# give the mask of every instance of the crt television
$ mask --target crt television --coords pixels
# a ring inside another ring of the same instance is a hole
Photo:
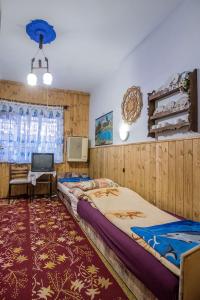
[[[36,172],[50,172],[54,170],[54,154],[52,153],[32,153],[31,167],[31,171]]]

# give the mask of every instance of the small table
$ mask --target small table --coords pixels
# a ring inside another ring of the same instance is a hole
[[[51,199],[52,195],[52,190],[53,176],[55,179],[56,175],[56,171],[46,172],[37,172],[29,171],[28,175],[28,179],[29,179],[32,185],[33,189],[33,199],[35,195],[35,186],[38,184],[48,184],[49,186],[49,196]],[[37,179],[44,175],[48,175],[47,180],[43,181],[45,180],[38,181]]]

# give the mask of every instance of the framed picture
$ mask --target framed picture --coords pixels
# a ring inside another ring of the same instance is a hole
[[[108,145],[113,143],[113,111],[110,112],[100,117],[95,120],[95,145],[97,146],[104,145]]]

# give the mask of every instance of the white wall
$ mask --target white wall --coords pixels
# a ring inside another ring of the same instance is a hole
[[[133,85],[140,86],[143,94],[143,109],[140,118],[131,127],[129,140],[128,138],[127,143],[129,143],[148,140],[147,133],[147,93],[163,85],[172,74],[188,70],[199,69],[200,63],[200,0],[185,0],[173,13],[124,60],[118,70],[107,78],[99,86],[95,88],[91,94],[90,109],[89,133],[92,147],[95,143],[95,119],[100,116],[112,110],[113,110],[113,144],[122,144],[118,132],[119,126],[122,121],[121,114],[121,103],[126,90]],[[200,115],[199,117],[199,125],[200,123]]]

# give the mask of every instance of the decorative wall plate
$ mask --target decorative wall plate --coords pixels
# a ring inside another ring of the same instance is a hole
[[[142,109],[143,103],[142,98],[142,94],[140,88],[135,86],[132,86],[132,87],[128,89],[123,98],[123,101],[121,106],[122,110],[122,117],[128,124],[132,124],[135,120],[136,121],[140,114]]]

